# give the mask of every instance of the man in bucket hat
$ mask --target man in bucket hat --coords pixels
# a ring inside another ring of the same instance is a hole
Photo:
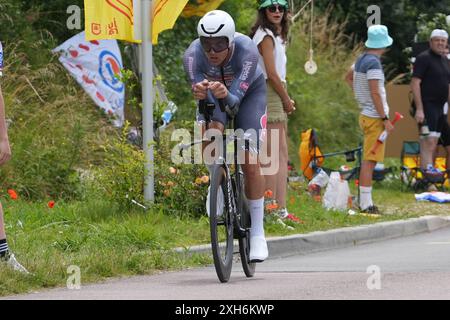
[[[425,120],[430,132],[428,136],[421,136],[420,142],[421,158],[420,157],[422,170],[434,170],[434,165],[433,156],[444,125],[443,105],[450,100],[449,94],[450,72],[449,65],[444,53],[448,43],[448,34],[445,30],[435,29],[430,36],[430,49],[420,54],[417,58],[414,64],[414,69],[411,84],[411,88],[414,96],[414,100],[416,108],[415,118],[418,124],[422,124]],[[429,185],[429,191],[435,190],[435,186]]]
[[[364,53],[358,57],[354,67],[353,78],[353,87],[355,96],[361,110],[359,122],[364,135],[364,153],[360,176],[360,198],[359,205],[362,213],[375,214],[380,214],[379,209],[373,204],[372,195],[372,178],[374,169],[377,163],[384,161],[385,144],[381,145],[374,154],[371,151],[381,133],[385,130],[389,133],[393,130],[393,126],[389,120],[389,107],[387,102],[385,86],[385,78],[381,61],[381,57],[392,44],[393,40],[389,35],[387,27],[382,25],[374,25],[368,28],[368,39],[365,45],[366,49]]]

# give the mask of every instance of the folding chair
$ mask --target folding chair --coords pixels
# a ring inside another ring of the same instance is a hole
[[[338,152],[323,154],[319,146],[316,132],[313,128],[302,132],[301,145],[300,143],[299,154],[302,172],[307,179],[311,180],[318,171],[319,167],[329,175],[334,171],[339,171],[344,179],[348,180],[355,179],[359,179],[362,157],[362,146],[354,149]],[[326,158],[335,157],[337,156],[345,156],[346,162],[353,162],[357,161],[357,167],[347,170],[327,168],[323,165]]]
[[[439,157],[436,160],[434,167],[438,169],[438,171],[429,172],[429,171],[420,169],[420,144],[416,141],[404,141],[403,143],[401,155],[401,172],[400,177],[402,184],[402,190],[412,189],[416,192],[422,190],[427,190],[430,185],[433,184],[439,189],[444,190],[445,188],[446,180],[449,179],[450,170],[445,167],[445,158]]]

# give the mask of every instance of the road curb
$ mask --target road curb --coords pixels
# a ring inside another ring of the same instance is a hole
[[[444,228],[450,227],[450,217],[430,216],[397,221],[376,223],[372,225],[365,225],[354,227],[349,227],[325,231],[321,231],[305,234],[301,234],[282,237],[273,237],[267,239],[268,243],[270,258],[278,258],[292,255],[305,254],[347,247],[376,242],[397,238],[410,236],[422,233],[431,232]],[[176,252],[182,253],[190,255],[195,254],[211,254],[211,245],[204,245],[175,249]]]

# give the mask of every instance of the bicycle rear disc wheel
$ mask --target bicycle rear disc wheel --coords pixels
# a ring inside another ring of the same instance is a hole
[[[233,259],[233,216],[230,212],[227,177],[225,169],[220,164],[214,167],[212,175],[210,191],[210,220],[211,244],[215,268],[218,277],[221,282],[226,282],[229,280],[231,272]],[[223,206],[222,215],[218,211]]]
[[[256,263],[250,263],[250,233],[248,230],[245,237],[239,237],[239,248],[242,266],[244,272],[247,277],[254,277]],[[240,190],[237,190],[239,197],[239,203],[238,207],[239,209],[237,217],[239,220],[239,224],[243,229],[249,230],[251,226],[251,222],[250,213],[247,200],[245,196],[245,192],[243,180],[243,177],[241,177],[241,185]]]

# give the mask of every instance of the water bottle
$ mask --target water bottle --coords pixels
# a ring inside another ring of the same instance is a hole
[[[177,106],[176,105],[173,101],[169,101],[167,106],[163,113],[162,118],[163,121],[166,126],[171,120],[173,116],[177,110]]]

